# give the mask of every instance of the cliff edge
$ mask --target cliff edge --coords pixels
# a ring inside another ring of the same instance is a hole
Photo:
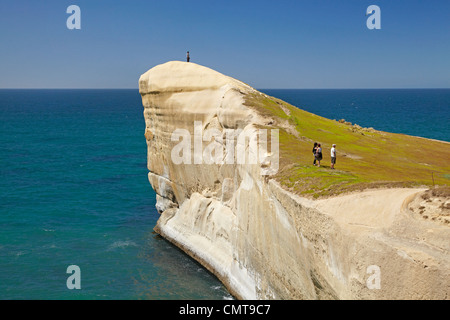
[[[427,196],[443,210],[439,222],[419,216],[414,204],[420,205],[432,182],[439,185],[446,185],[450,151],[448,143],[382,132],[316,116],[260,92],[242,82],[197,64],[174,61],[153,67],[139,78],[139,88],[143,103],[148,151],[149,180],[157,195],[157,210],[161,215],[155,228],[158,233],[198,261],[218,277],[235,297],[242,299],[448,299],[450,290],[450,226],[446,217],[449,207],[448,194],[440,193],[439,199]],[[333,142],[338,145],[338,170],[332,170],[326,165],[319,168],[313,166],[311,150],[313,141],[322,142],[325,155]]]

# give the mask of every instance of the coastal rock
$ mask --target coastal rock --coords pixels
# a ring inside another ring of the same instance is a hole
[[[270,168],[274,161],[274,153],[267,145],[263,151],[265,160],[256,163],[229,161],[237,156],[238,134],[245,132],[250,136],[259,129],[277,125],[289,132],[294,130],[287,121],[283,122],[246,104],[247,96],[266,98],[264,94],[239,81],[197,64],[173,61],[154,67],[140,77],[139,88],[144,107],[145,133],[148,149],[149,180],[157,195],[157,208],[161,215],[154,230],[190,255],[217,276],[235,297],[242,299],[447,299],[450,291],[449,227],[415,218],[410,214],[408,205],[427,188],[395,188],[362,191],[316,200],[295,194],[276,180]],[[182,140],[176,132],[190,133],[189,156],[181,164],[174,160],[174,149]],[[209,129],[216,134],[213,139],[203,136],[200,157],[194,139]],[[219,161],[208,161],[203,150],[215,142],[213,156],[219,156]],[[240,141],[245,145],[240,150],[250,150],[251,139]],[[284,115],[290,116],[289,112],[280,107]],[[234,141],[236,148],[227,148]],[[279,170],[287,166],[283,161]]]

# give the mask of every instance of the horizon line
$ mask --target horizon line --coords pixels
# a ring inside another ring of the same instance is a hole
[[[419,89],[424,90],[429,89],[433,90],[438,89],[450,89],[450,87],[398,87],[392,88],[386,87],[388,88],[379,87],[369,88],[371,87],[365,88],[270,88],[253,88],[259,90],[415,90]],[[0,90],[139,90],[139,88],[0,88]]]

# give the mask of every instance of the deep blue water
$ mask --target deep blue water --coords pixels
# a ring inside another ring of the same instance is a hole
[[[159,216],[155,209],[155,195],[147,179],[143,110],[138,90],[0,90],[0,299],[217,299],[230,298],[229,294],[216,278],[176,248],[153,233],[153,228]],[[402,133],[449,141],[450,90],[261,90],[308,111],[333,119],[342,119],[380,130]],[[78,265],[81,270],[81,290],[69,290],[66,286],[68,265]]]
[[[450,141],[450,89],[352,89],[344,90],[330,89],[324,90],[320,89],[316,90],[263,89],[261,91],[269,95],[277,97],[302,109],[327,118],[339,120],[343,118],[348,121],[358,124],[364,127],[372,127],[378,130],[405,134],[441,140]]]

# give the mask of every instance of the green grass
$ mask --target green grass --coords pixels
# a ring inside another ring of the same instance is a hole
[[[448,185],[450,174],[450,144],[411,136],[357,128],[353,126],[318,116],[300,109],[276,98],[254,93],[246,96],[246,105],[254,109],[262,115],[273,120],[267,122],[272,123],[272,127],[280,129],[280,168],[274,178],[295,193],[316,198],[323,197],[366,188],[428,186],[433,185],[432,172],[435,185]],[[320,168],[313,166],[312,146],[315,141],[322,144],[324,158]],[[336,170],[330,170],[330,150],[333,143],[337,145],[337,159]],[[294,135],[282,125],[286,120],[299,134]]]

